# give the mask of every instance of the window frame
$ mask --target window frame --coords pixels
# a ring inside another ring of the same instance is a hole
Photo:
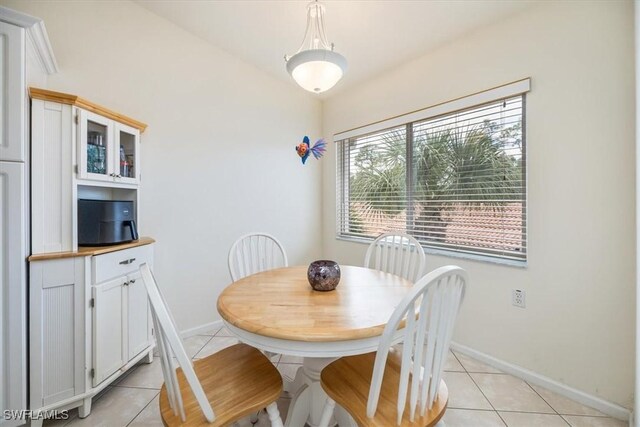
[[[529,259],[528,180],[527,150],[528,150],[526,113],[527,109],[527,94],[530,89],[530,78],[518,81],[413,112],[349,130],[334,135],[334,140],[337,144],[336,167],[336,240],[365,244],[370,244],[376,236],[367,237],[349,233],[349,214],[344,213],[350,208],[351,144],[354,139],[360,139],[369,135],[400,127],[405,126],[406,159],[407,165],[413,165],[413,128],[415,123],[483,106],[504,99],[521,96],[522,172],[522,213],[524,217],[522,230],[524,259],[506,258],[498,254],[492,255],[453,247],[444,249],[431,246],[428,242],[420,241],[425,253],[488,263],[527,268]],[[413,202],[415,190],[413,184],[415,177],[414,167],[408,167],[405,174],[406,184],[406,192],[405,201],[408,207],[414,206]],[[407,208],[407,234],[414,235],[410,227],[412,210]]]

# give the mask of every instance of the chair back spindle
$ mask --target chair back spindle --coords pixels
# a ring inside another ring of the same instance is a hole
[[[423,249],[418,241],[410,235],[404,234],[384,233],[376,238],[371,244],[366,252],[364,266],[369,268],[373,268],[403,277],[413,282],[417,280],[422,276],[425,266],[425,254]]]
[[[170,406],[175,414],[180,414],[182,422],[186,421],[184,407],[174,361],[175,357],[205,417],[211,424],[215,419],[215,415],[208,399],[195,373],[192,363],[187,354],[177,330],[175,322],[159,289],[149,266],[145,263],[141,265],[140,270],[144,284],[148,294],[156,335],[166,389]]]
[[[386,326],[376,355],[367,405],[367,417],[374,417],[378,404],[387,358],[394,336],[399,328],[404,327],[404,333],[397,406],[397,424],[400,424],[408,403],[410,421],[414,421],[417,410],[422,417],[427,410],[431,409],[436,399],[458,311],[463,298],[468,277],[465,271],[455,266],[445,266],[437,269],[426,275],[416,283],[412,290],[402,301],[395,310]]]
[[[288,266],[288,262],[286,254],[282,245],[274,236],[266,233],[250,233],[239,238],[232,246],[229,252],[228,262],[229,270],[232,280],[236,281],[244,277],[263,271],[275,268]]]

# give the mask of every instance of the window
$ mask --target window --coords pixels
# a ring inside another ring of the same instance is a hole
[[[526,161],[525,138],[525,94],[519,94],[422,119],[361,134],[356,131],[338,141],[338,207],[337,218],[338,236],[344,238],[374,238],[382,232],[397,231],[411,234],[428,250],[470,254],[521,263],[526,262]]]

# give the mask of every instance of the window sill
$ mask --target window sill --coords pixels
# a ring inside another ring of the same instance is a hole
[[[453,258],[462,259],[477,262],[493,264],[524,269],[528,268],[528,261],[524,261],[504,259],[483,255],[431,248],[423,245],[424,254]],[[337,235],[336,240],[369,245],[373,240],[372,238],[368,238],[345,236]]]

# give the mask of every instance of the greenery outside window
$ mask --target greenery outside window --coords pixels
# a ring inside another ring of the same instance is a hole
[[[412,235],[428,250],[521,263],[526,263],[527,249],[525,94],[516,95],[359,135],[353,135],[338,141],[338,196],[337,217],[338,237],[371,239],[384,232],[397,231]]]

